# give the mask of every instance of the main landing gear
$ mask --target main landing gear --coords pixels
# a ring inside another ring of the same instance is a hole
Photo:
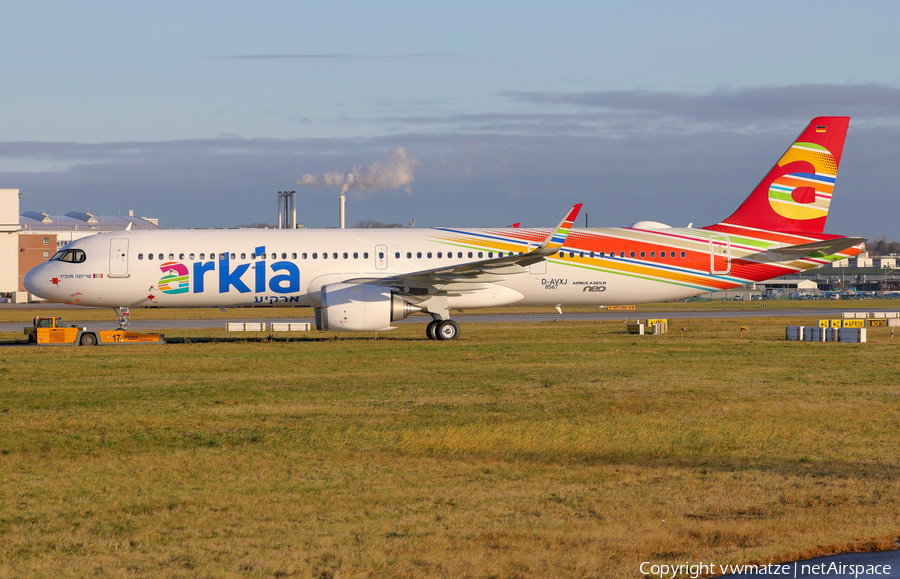
[[[457,340],[460,334],[460,329],[458,324],[454,321],[449,319],[443,320],[434,320],[427,325],[426,330],[426,335],[429,340]]]

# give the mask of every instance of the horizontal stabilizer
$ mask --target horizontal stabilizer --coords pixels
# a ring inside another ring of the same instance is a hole
[[[867,238],[857,237],[842,237],[834,239],[825,240],[802,244],[770,249],[768,252],[771,260],[774,257],[776,261],[783,261],[787,259],[796,259],[806,257],[813,253],[823,253],[827,255],[834,255],[844,250],[867,241]]]

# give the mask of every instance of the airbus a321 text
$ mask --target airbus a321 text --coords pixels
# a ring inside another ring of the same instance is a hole
[[[100,234],[74,241],[25,276],[27,291],[50,301],[90,306],[132,307],[233,307],[271,305],[314,306],[318,329],[348,331],[382,331],[392,329],[392,323],[420,311],[433,317],[425,332],[430,339],[451,340],[459,337],[459,327],[450,317],[450,310],[515,305],[622,305],[684,298],[795,273],[858,254],[864,239],[823,234],[850,117],[820,117],[813,120],[736,211],[723,221],[703,228],[676,228],[653,222],[639,222],[630,227],[577,229],[573,227],[581,205],[575,205],[555,228],[433,229],[217,230],[126,231]]]

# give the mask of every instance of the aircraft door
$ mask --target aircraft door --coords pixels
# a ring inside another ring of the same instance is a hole
[[[710,269],[711,273],[716,274],[729,274],[731,267],[731,252],[729,236],[724,234],[712,234],[709,239],[710,247],[710,256],[711,260]]]
[[[375,263],[376,269],[386,269],[388,261],[387,250],[387,245],[376,245],[375,250]]]
[[[126,238],[114,238],[110,240],[109,277],[128,277],[128,246],[129,240]]]

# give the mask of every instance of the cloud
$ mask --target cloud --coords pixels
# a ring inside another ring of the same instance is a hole
[[[698,121],[716,121],[731,124],[824,115],[862,115],[874,117],[900,117],[900,88],[878,84],[806,84],[779,87],[721,88],[705,93],[688,93],[642,90],[620,90],[562,93],[512,91],[498,93],[502,97],[519,102],[544,105],[568,105],[585,108],[650,113],[675,116]]]
[[[245,54],[202,57],[208,59],[243,60],[349,60],[376,59],[402,59],[425,58],[436,58],[462,56],[458,53],[419,53],[384,55],[372,55],[337,53],[321,53],[317,54]]]
[[[425,117],[394,117],[395,129],[369,138],[250,139],[231,136],[154,142],[0,142],[0,186],[22,189],[22,208],[64,213],[89,207],[97,213],[133,208],[140,214],[160,217],[165,227],[220,227],[275,219],[276,192],[291,188],[298,176],[308,174],[306,185],[342,187],[352,174],[354,183],[366,183],[367,189],[355,188],[364,198],[348,207],[350,222],[366,219],[405,223],[414,218],[419,226],[503,226],[516,221],[531,226],[553,226],[559,221],[556,212],[583,201],[594,225],[625,225],[643,218],[677,225],[714,223],[733,212],[813,115],[788,116],[791,101],[809,90],[806,86],[766,90],[729,89],[731,95],[758,114],[736,113],[734,118],[689,102],[721,98],[710,93],[670,97],[667,92],[634,104],[642,111],[519,100],[517,106],[541,109]],[[895,167],[900,138],[900,111],[884,97],[896,90],[876,85],[852,85],[852,92],[833,87],[833,94],[855,95],[860,104],[846,103],[851,122],[827,230],[839,234],[900,238],[890,208],[896,204]],[[298,220],[313,227],[336,226],[336,202],[331,195],[312,194],[305,188],[298,192]],[[419,162],[402,178],[377,182],[376,175],[403,160]],[[415,195],[368,195],[379,184],[404,190],[415,178]],[[402,142],[405,155],[389,155]]]

